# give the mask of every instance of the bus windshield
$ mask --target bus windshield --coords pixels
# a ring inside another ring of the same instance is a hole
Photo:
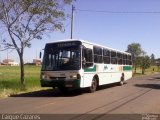
[[[67,70],[79,70],[80,68],[80,64],[81,66],[80,61],[81,59],[80,58],[81,54],[80,49],[80,45],[68,44],[69,45],[65,44],[60,44],[62,45],[55,43],[53,44],[47,44],[45,48],[45,51],[43,61],[42,70],[56,71]]]

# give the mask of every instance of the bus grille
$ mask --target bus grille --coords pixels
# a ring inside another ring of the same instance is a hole
[[[65,80],[67,78],[65,77],[50,77],[50,79],[55,80]]]

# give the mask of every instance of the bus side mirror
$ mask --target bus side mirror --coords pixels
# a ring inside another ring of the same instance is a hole
[[[39,57],[40,59],[42,56],[42,52],[40,52]]]

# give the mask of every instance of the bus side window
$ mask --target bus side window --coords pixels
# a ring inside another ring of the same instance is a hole
[[[84,68],[93,66],[93,53],[92,49],[86,48],[84,48],[83,51],[82,63],[83,67]]]
[[[94,55],[94,62],[97,63],[102,63],[103,62],[102,55],[102,48],[95,46],[93,47]]]
[[[132,59],[131,55],[129,55],[127,56],[128,64],[128,65],[132,65]]]
[[[117,64],[117,52],[115,51],[111,51],[111,64]]]
[[[117,52],[118,64],[121,65],[122,65],[123,61],[122,60],[122,55],[123,57],[122,53],[118,52]]]
[[[126,54],[123,54],[123,65],[126,65],[127,63],[127,58]]]
[[[103,49],[103,60],[104,64],[110,64],[110,50],[106,49]]]

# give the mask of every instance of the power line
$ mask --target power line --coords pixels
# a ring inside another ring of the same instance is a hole
[[[97,10],[93,10],[87,9],[89,10],[85,9],[74,9],[77,11],[86,12],[99,13],[103,13],[116,14],[160,14],[160,11],[107,11]]]

